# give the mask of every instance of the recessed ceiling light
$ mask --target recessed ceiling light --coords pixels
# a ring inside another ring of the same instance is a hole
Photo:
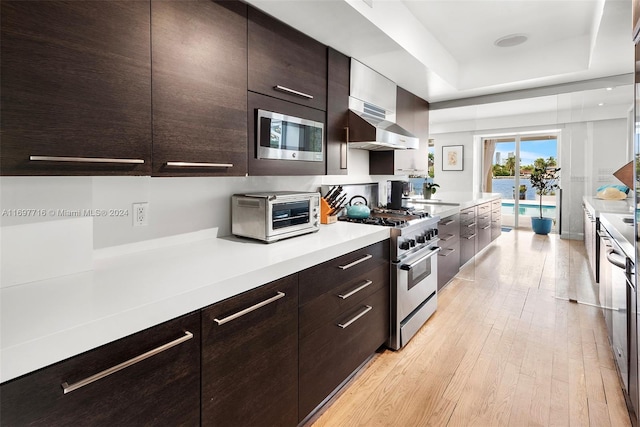
[[[606,90],[608,91],[612,91],[613,89],[613,87],[607,87]]]
[[[602,102],[598,104],[598,106],[602,106],[606,105]]]
[[[502,37],[496,40],[493,44],[499,47],[511,47],[519,45],[524,43],[528,40],[529,36],[526,34],[511,34]]]

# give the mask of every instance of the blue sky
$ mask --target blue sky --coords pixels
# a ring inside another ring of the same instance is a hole
[[[557,160],[557,140],[547,140],[533,141],[522,141],[520,147],[521,165],[531,165],[536,159],[541,157],[545,159],[552,156]],[[496,143],[496,152],[501,152],[501,162],[503,163],[510,152],[515,153],[515,143]]]

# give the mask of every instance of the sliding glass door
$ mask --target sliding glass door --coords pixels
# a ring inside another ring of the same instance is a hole
[[[557,230],[558,208],[556,202],[557,198],[555,193],[542,196],[542,204],[540,196],[531,185],[530,175],[535,167],[557,167],[557,134],[539,134],[533,135],[520,134],[512,136],[488,137],[483,139],[483,191],[502,194],[502,223],[504,227],[523,228],[531,228],[531,217],[538,217],[542,208],[542,216],[554,219],[554,230]]]

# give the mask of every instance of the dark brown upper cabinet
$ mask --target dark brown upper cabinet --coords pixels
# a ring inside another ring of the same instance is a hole
[[[151,70],[150,47],[150,9],[148,1],[119,1],[101,2],[79,1],[3,1],[1,5],[1,97],[0,101],[2,137],[1,174],[8,175],[147,175],[151,172]]]
[[[247,174],[247,6],[239,1],[222,1],[200,0],[196,1],[152,1],[152,21],[153,161],[153,174],[162,176],[207,175],[218,176]]]
[[[252,91],[322,110],[326,110],[327,72],[327,50],[326,46],[254,8],[249,7],[248,18],[248,89]]]
[[[370,174],[396,175],[406,175],[413,174],[426,175],[428,171],[429,103],[401,87],[397,87],[396,110],[396,123],[414,134],[420,141],[419,150],[374,151],[370,152]]]
[[[326,148],[327,170],[327,175],[345,175],[348,171],[347,159],[348,155],[347,135],[348,121],[348,112],[350,81],[350,58],[329,47],[328,52],[327,104],[327,119],[326,126],[327,144]]]

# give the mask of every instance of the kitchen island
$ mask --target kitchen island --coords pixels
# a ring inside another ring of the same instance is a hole
[[[406,206],[426,211],[441,218],[438,225],[440,241],[439,245],[442,249],[439,254],[438,267],[438,290],[442,289],[458,272],[461,267],[474,258],[476,254],[486,247],[501,234],[501,195],[497,193],[447,192],[438,192],[430,199],[423,199],[419,196],[410,198],[405,201]]]

